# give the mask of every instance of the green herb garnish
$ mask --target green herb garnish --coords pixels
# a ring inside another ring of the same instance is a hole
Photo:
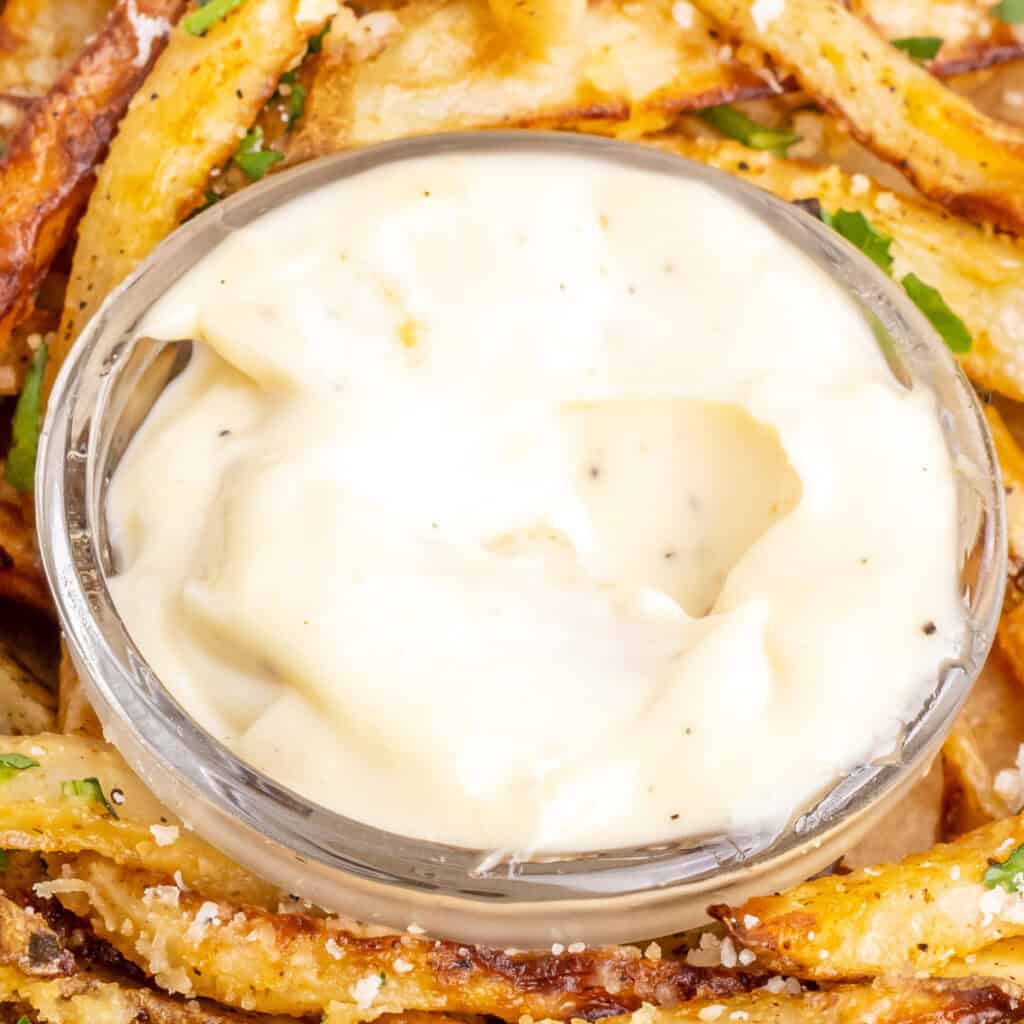
[[[964,353],[970,351],[972,344],[972,337],[963,322],[948,306],[938,291],[912,273],[903,277],[901,282],[908,295],[930,322],[951,350],[956,353]]]
[[[0,873],[6,872],[9,866],[9,857],[7,851],[3,850],[0,850]]]
[[[118,819],[118,814],[107,798],[98,779],[93,776],[85,779],[64,781],[61,785],[61,794],[66,799],[77,799],[100,803],[113,818]]]
[[[801,137],[793,133],[769,128],[759,124],[731,105],[718,105],[698,111],[697,115],[724,135],[737,140],[754,149],[769,151],[783,158],[787,155],[789,147],[799,141]]]
[[[893,260],[890,250],[893,239],[877,231],[861,212],[841,209],[830,215],[823,209],[821,215],[821,219],[862,252],[886,273],[891,271]]]
[[[262,128],[256,126],[245,136],[233,158],[234,163],[244,172],[251,181],[258,181],[264,176],[269,168],[284,158],[282,153],[272,150],[262,150],[264,138]]]
[[[287,109],[288,127],[293,126],[296,121],[301,118],[305,110],[305,104],[307,93],[304,87],[299,83],[297,73],[293,71],[288,71],[280,77],[277,96],[284,100],[284,95],[281,91],[280,86],[285,85],[289,87]]]
[[[1024,23],[1024,0],[1002,0],[992,10],[992,14],[1001,21],[1008,24],[1017,24]]]
[[[943,38],[933,36],[912,36],[890,40],[891,45],[905,52],[914,59],[927,61],[935,58],[943,45]]]
[[[197,36],[205,34],[214,24],[226,17],[229,13],[246,1],[244,0],[199,0],[199,8],[185,18],[182,24],[186,32]]]
[[[983,876],[983,884],[990,889],[1001,887],[1011,892],[1016,892],[1024,888],[1019,882],[1024,882],[1024,844],[1011,852],[1005,861],[990,864]]]
[[[17,1024],[31,1024],[31,1022],[27,1016],[23,1016],[18,1020]]]
[[[310,37],[307,44],[308,52],[312,54],[320,53],[324,37],[329,32],[331,25],[331,21],[328,21],[320,31],[314,35]]]
[[[35,467],[41,422],[41,402],[43,378],[47,357],[47,347],[45,343],[41,343],[35,353],[17,402],[12,425],[12,443],[8,454],[5,471],[6,481],[18,491],[31,492],[34,485]]]
[[[16,753],[5,753],[0,755],[0,781],[6,780],[12,777],[17,773],[35,767],[39,767],[39,762],[29,757]]]

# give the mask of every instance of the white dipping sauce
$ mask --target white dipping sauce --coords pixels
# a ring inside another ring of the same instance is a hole
[[[493,154],[426,157],[381,167],[296,199],[233,235],[185,275],[148,315],[140,334],[202,341],[187,371],[170,386],[132,444],[110,488],[109,519],[122,570],[111,590],[135,642],[183,707],[242,758],[309,798],[354,818],[404,835],[516,852],[610,848],[714,831],[782,826],[796,807],[868,757],[885,752],[961,643],[965,615],[959,591],[954,476],[931,396],[896,384],[861,313],[811,261],[735,202],[702,184],[580,156]]]

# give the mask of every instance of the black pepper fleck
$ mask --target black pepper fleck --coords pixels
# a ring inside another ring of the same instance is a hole
[[[931,635],[935,634],[937,629],[936,624],[932,621],[927,621],[922,627],[922,632],[926,635]]]

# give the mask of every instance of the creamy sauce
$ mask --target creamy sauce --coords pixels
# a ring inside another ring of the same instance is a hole
[[[962,640],[953,473],[931,397],[894,381],[861,314],[819,269],[740,206],[707,186],[578,156],[478,155],[430,157],[382,167],[295,200],[232,236],[182,278],[149,314],[139,333],[199,342],[189,368],[168,388],[129,449],[110,488],[109,519],[121,570],[111,584],[115,602],[140,649],[184,708],[240,756],[300,793],[353,818],[410,836],[515,852],[609,848],[723,830],[781,827],[797,806],[867,757],[885,753]]]

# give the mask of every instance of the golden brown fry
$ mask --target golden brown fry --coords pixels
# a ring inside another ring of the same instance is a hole
[[[843,979],[911,971],[939,974],[949,961],[972,954],[1000,938],[1024,935],[1024,897],[982,885],[982,878],[991,860],[1000,861],[1024,841],[1024,818],[1011,817],[972,832],[951,844],[941,845],[896,864],[864,869],[846,876],[821,878],[796,887],[780,895],[752,899],[739,908],[716,907],[710,912],[724,922],[737,942],[757,953],[759,963],[773,970],[815,979]]]
[[[959,1024],[1006,1024],[1024,1018],[1024,1001],[1018,988],[1011,983],[972,978],[964,981],[883,981],[838,987],[827,991],[792,994],[765,990],[714,1000],[699,1000],[663,1010],[647,1006],[626,1017],[604,1018],[605,1024],[706,1024],[710,1021],[733,1024],[738,1021],[748,1024]],[[345,1010],[331,1007],[324,1017],[323,1024],[349,1024],[352,1016]]]
[[[310,35],[321,29],[323,19],[300,21],[301,0],[249,0],[199,38],[178,28],[123,122],[98,177],[96,190],[81,224],[60,329],[47,369],[50,383],[77,334],[110,291],[200,202],[210,171],[231,157],[245,132],[276,87],[281,74],[301,54]]]
[[[998,410],[993,405],[987,405],[984,410],[992,437],[1003,478],[1006,496],[1007,531],[1009,545],[1010,571],[1013,576],[1024,567],[1024,453]]]
[[[99,30],[114,0],[7,0],[0,10],[0,95],[11,94],[21,97],[32,97],[44,94],[84,47],[86,39]]]
[[[44,735],[3,739],[4,753],[20,753],[38,761],[40,766],[21,771],[0,786],[0,849],[48,852],[95,851],[122,865],[148,868],[170,875],[179,870],[185,883],[212,894],[262,906],[276,906],[280,895],[276,889],[258,880],[180,825],[128,768],[118,753],[106,744],[79,736]],[[125,798],[117,809],[119,820],[113,819],[101,804],[64,799],[61,794],[62,781],[96,777],[107,794],[119,789]],[[174,841],[169,843],[150,827],[169,824],[177,829]]]
[[[9,652],[4,642],[0,640],[0,735],[24,735],[51,731],[55,725],[56,702],[52,693],[32,676]]]
[[[6,343],[14,326],[33,310],[33,293],[69,236],[93,185],[93,170],[103,155],[119,119],[161,48],[172,21],[184,6],[186,0],[119,0],[99,33],[80,58],[22,123],[0,168],[0,348]]]
[[[213,998],[225,1004],[294,1015],[315,1013],[332,1001],[346,1006],[353,1021],[406,1010],[491,1014],[516,1022],[524,1013],[537,1017],[602,1016],[638,1008],[642,1002],[725,996],[750,986],[750,977],[721,969],[697,968],[678,961],[643,959],[635,949],[590,949],[576,953],[517,954],[420,938],[410,935],[356,936],[347,922],[289,914],[275,914],[208,899],[206,893],[181,893],[163,876],[124,870],[96,856],[75,857],[63,877],[51,884],[63,903],[79,915],[88,918],[99,935],[171,991]]]
[[[944,973],[949,977],[981,976],[1007,980],[1019,985],[1024,983],[1024,938],[1011,938],[993,944],[962,960],[953,961],[944,968]]]
[[[0,967],[16,967],[23,974],[36,977],[49,977],[66,976],[74,970],[74,958],[64,947],[57,934],[51,930],[40,915],[28,912],[0,894]]]
[[[0,500],[0,596],[18,601],[52,614],[52,603],[35,546],[34,530],[23,514],[21,508],[7,501]]]
[[[601,130],[630,120],[639,132],[664,127],[678,112],[765,92],[766,82],[735,64],[719,60],[720,44],[712,38],[713,25],[697,14],[686,28],[673,18],[673,0],[650,0],[641,4],[618,0],[589,5],[570,39],[538,60],[523,53],[499,31],[484,0],[415,0],[393,12],[376,12],[358,22],[343,10],[326,39],[307,108],[293,148],[293,159],[303,159],[370,142],[425,132],[479,127],[554,126]]]
[[[47,1024],[137,1024],[144,1021],[154,1024],[295,1024],[294,1019],[260,1016],[214,1006],[194,1000],[185,1001],[169,997],[137,984],[116,981],[86,973],[59,980],[43,980],[30,978],[9,967],[0,967],[0,1000],[15,1000],[31,1008]]]
[[[922,0],[850,0],[850,9],[874,27],[883,38],[936,37],[942,39],[942,46],[930,69],[934,73],[948,74],[983,67],[1019,56],[1024,50],[1024,44],[1012,27],[996,18],[987,0],[955,0],[951,3]]]
[[[977,738],[965,717],[961,716],[954,725],[943,746],[942,757],[946,786],[944,814],[944,831],[947,836],[959,835],[1010,814],[1010,810],[995,791],[993,774],[983,758]]]
[[[577,30],[586,10],[586,0],[489,0],[490,8],[500,27],[515,38],[523,47],[526,52],[539,56],[545,55],[552,47],[568,40],[573,32]]]
[[[1024,358],[1015,324],[1024,322],[1024,243],[1004,235],[995,235],[968,222],[953,218],[933,204],[884,189],[864,175],[850,176],[835,168],[783,159],[733,143],[672,137],[654,140],[660,147],[733,173],[786,200],[816,199],[829,211],[840,209],[862,212],[879,232],[893,237],[894,277],[912,272],[941,292],[947,304],[963,319],[973,337],[972,350],[958,358],[974,382],[1018,400],[1024,400]]]
[[[58,694],[57,731],[64,734],[77,734],[97,739],[102,739],[102,726],[91,705],[75,670],[64,642],[62,641],[59,671]]]
[[[782,66],[792,72],[807,92],[845,119],[857,137],[882,157],[896,165],[925,194],[959,213],[1024,233],[1024,132],[990,118],[937,81],[928,71],[884,40],[836,0],[786,0],[766,13],[756,0],[695,0],[696,5],[738,38],[761,48]]]

